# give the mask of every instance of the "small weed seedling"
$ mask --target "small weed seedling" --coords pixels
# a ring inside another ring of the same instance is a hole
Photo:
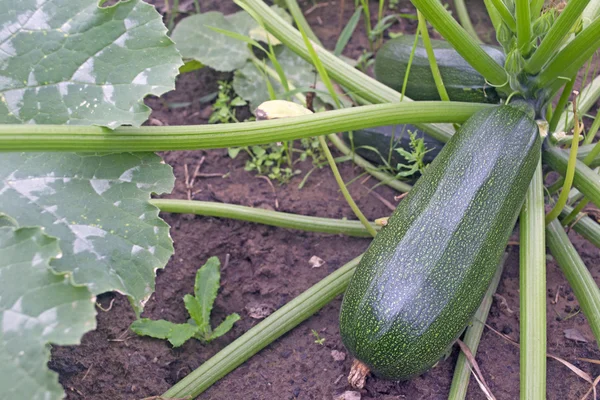
[[[219,85],[219,90],[217,98],[213,106],[213,112],[209,118],[208,124],[217,123],[239,122],[236,117],[234,107],[244,106],[248,103],[240,97],[235,95],[233,88],[231,83],[226,81],[218,81]]]
[[[140,319],[131,324],[131,329],[139,335],[168,340],[174,347],[179,347],[189,339],[193,337],[203,342],[207,343],[218,337],[222,336],[230,330],[235,322],[241,318],[237,313],[231,314],[218,326],[213,330],[210,325],[210,316],[220,283],[220,263],[218,257],[212,257],[197,271],[194,288],[195,296],[186,293],[183,299],[187,310],[191,317],[188,323],[178,324],[163,320],[152,320],[145,318]]]
[[[315,339],[314,343],[318,344],[322,346],[324,345],[325,338],[320,337],[319,333],[316,330],[312,329],[312,333],[315,338]]]
[[[410,141],[410,152],[402,148],[393,149],[407,160],[408,164],[397,164],[397,177],[406,177],[411,176],[418,172],[422,173],[425,169],[424,156],[430,150],[425,147],[424,138],[417,138],[417,133],[409,131]]]

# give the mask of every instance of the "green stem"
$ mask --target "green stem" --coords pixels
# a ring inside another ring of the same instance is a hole
[[[546,238],[547,244],[551,252],[565,276],[575,295],[596,339],[597,345],[600,344],[600,290],[594,279],[569,239],[562,226],[558,220],[553,220],[546,228]]]
[[[240,365],[252,356],[305,320],[344,291],[347,286],[354,271],[360,260],[359,256],[340,268],[273,313],[204,363],[163,394],[167,398],[182,398],[188,396],[195,397]]]
[[[549,132],[554,133],[559,125],[560,127],[560,122],[563,118],[563,110],[566,110],[566,106],[569,99],[572,93],[572,90],[575,83],[575,76],[572,76],[570,80],[566,83],[564,87],[552,117],[549,124]]]
[[[350,92],[372,103],[385,103],[396,102],[400,100],[401,94],[359,71],[320,46],[313,46],[320,59],[330,76]],[[245,7],[251,11],[259,15],[267,30],[293,51],[310,63],[311,58],[299,32],[272,10],[261,0],[241,0]],[[453,127],[449,125],[433,124],[424,124],[419,122],[415,125],[437,139],[447,141],[454,131]],[[410,99],[404,97],[405,102]]]
[[[445,87],[437,64],[428,31],[427,27],[427,23],[421,12],[417,10],[419,24],[418,24],[422,38],[424,46],[425,47],[434,81],[440,97],[441,101],[450,101],[450,100]]]
[[[493,302],[493,298],[502,275],[504,263],[507,257],[506,252],[501,262],[479,307],[472,320],[472,324],[468,327],[464,336],[463,341],[475,357],[478,347],[491,306]],[[471,374],[469,363],[463,352],[460,352],[455,367],[448,400],[464,400],[466,396]]]
[[[532,38],[532,25],[530,11],[530,4],[528,0],[516,0],[516,6],[515,10],[517,30],[517,42],[521,55],[526,59],[529,55],[532,48],[531,44]]]
[[[494,28],[494,32],[498,32],[502,24],[502,17],[494,5],[493,0],[484,0],[484,3],[489,16]]]
[[[540,73],[536,79],[536,86],[540,88],[547,87],[561,76],[569,77],[574,75],[579,69],[594,53],[600,46],[600,19],[595,19],[587,28],[582,31],[566,46],[560,51]]]
[[[535,21],[535,19],[539,17],[543,8],[544,4],[544,0],[532,0],[530,3],[530,15],[532,16],[532,20]]]
[[[52,125],[0,125],[0,151],[149,151],[222,148],[270,143],[297,139],[376,126],[412,123],[446,122],[461,123],[467,120],[472,114],[489,105],[470,103],[446,102],[404,102],[402,103],[371,105],[330,111],[286,119],[215,125],[143,127],[124,127],[115,130],[94,126]],[[444,135],[440,139],[447,141],[448,137]]]
[[[594,145],[584,145],[579,148],[577,157],[586,165],[592,168],[600,166],[600,147],[599,142]],[[553,194],[561,188],[565,180],[561,177],[554,183],[548,187],[549,194]]]
[[[578,20],[590,0],[570,0],[550,29],[539,46],[525,65],[524,70],[531,75],[535,75],[541,71],[544,66],[560,47],[565,37],[569,32],[573,26]]]
[[[584,88],[580,92],[576,99],[579,115],[583,115],[589,111],[597,102],[600,97],[600,75],[594,79]],[[556,126],[559,127],[566,127],[565,130],[566,131],[573,127],[572,109],[565,109],[563,111],[557,107],[555,112],[560,112],[560,119]],[[596,121],[600,120],[598,117]]]
[[[323,136],[319,136],[318,139],[322,149],[325,154],[336,181],[344,197],[349,205],[356,216],[371,235],[374,237],[377,233],[368,220],[363,214],[355,202],[350,194],[338,169],[334,159],[331,153]]]
[[[584,28],[588,26],[593,20],[600,16],[600,0],[591,0],[587,7],[585,9],[582,14],[582,20]]]
[[[285,0],[287,8],[296,24],[302,27],[309,39],[320,46],[322,46],[321,42],[312,29],[305,18],[296,0]]]
[[[520,217],[520,339],[521,344],[520,359],[520,398],[524,400],[546,400],[546,261],[543,178],[540,160],[528,190]]]
[[[579,214],[581,215],[577,215],[578,220],[572,227],[575,231],[591,243],[600,249],[600,225],[589,217],[584,214]],[[572,208],[566,205],[564,209],[561,213],[562,218],[573,212]]]
[[[454,3],[460,23],[467,33],[473,37],[477,42],[481,43],[477,33],[474,28],[470,19],[468,11],[465,5],[464,0],[455,0]]]
[[[226,218],[256,223],[290,229],[296,229],[306,231],[362,237],[372,237],[368,230],[358,221],[305,216],[290,213],[274,211],[238,205],[201,201],[167,199],[151,199],[150,203],[159,208],[161,212],[194,214],[204,216]],[[373,222],[369,224],[374,229],[380,229]]]
[[[411,0],[415,6],[435,28],[457,51],[470,65],[485,77],[488,82],[499,88],[505,87],[504,90],[508,90],[508,79],[504,68],[494,61],[479,45],[456,21],[445,9],[441,2],[437,0]]]
[[[561,224],[565,226],[569,225],[572,222],[577,218],[580,212],[584,209],[587,204],[589,204],[589,201],[585,196],[577,205],[574,209],[572,209],[570,213],[562,218],[561,220]],[[567,205],[565,205],[560,215],[563,215],[564,210],[566,209]]]
[[[577,160],[576,164],[573,182],[574,186],[597,206],[600,207],[600,179],[596,173],[582,162]],[[565,151],[552,147],[547,149],[543,153],[543,160],[548,166],[562,175],[565,176],[567,169],[569,158]]]
[[[396,179],[396,177],[382,171],[356,153],[353,154],[352,150],[335,134],[331,134],[327,136],[337,149],[345,155],[353,155],[353,162],[362,168],[371,175],[385,184],[400,192],[407,192],[411,190],[412,186],[406,183]]]
[[[569,194],[572,186],[575,173],[575,167],[577,160],[577,154],[579,143],[580,128],[576,127],[571,145],[568,163],[562,190],[556,203],[553,208],[546,217],[546,225],[556,218],[557,218],[563,208],[567,203]]]
[[[498,13],[504,22],[512,32],[516,32],[517,28],[516,25],[516,21],[513,15],[507,7],[503,0],[491,0],[491,2]]]

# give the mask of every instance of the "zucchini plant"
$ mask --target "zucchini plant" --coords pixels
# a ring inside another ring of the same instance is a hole
[[[410,377],[430,366],[460,333],[474,313],[491,280],[521,205],[523,267],[527,282],[544,280],[545,252],[539,241],[544,238],[570,283],[598,341],[600,337],[600,290],[570,243],[559,220],[543,221],[541,162],[565,177],[564,193],[575,187],[594,205],[600,206],[600,178],[589,165],[597,165],[598,143],[582,159],[556,145],[558,132],[568,132],[600,97],[599,77],[578,91],[573,112],[568,102],[575,76],[600,46],[600,0],[571,0],[561,12],[543,9],[543,1],[489,1],[486,5],[505,56],[504,65],[492,58],[437,0],[412,0],[423,20],[429,22],[497,95],[497,103],[465,101],[452,95],[452,101],[413,101],[393,88],[368,77],[316,43],[305,40],[286,18],[260,0],[237,0],[247,14],[227,18],[210,14],[207,18],[250,34],[250,27],[266,41],[317,65],[325,87],[331,77],[362,106],[341,108],[345,103],[333,100],[336,110],[263,121],[205,126],[141,126],[150,113],[142,97],[173,89],[175,76],[184,62],[153,7],[138,0],[119,2],[110,6],[90,0],[74,0],[65,8],[58,0],[13,2],[0,0],[0,41],[2,48],[0,68],[0,227],[0,398],[60,399],[63,395],[55,374],[46,368],[49,355],[47,344],[77,344],[84,332],[94,329],[93,299],[100,293],[113,290],[127,295],[138,316],[153,291],[156,269],[163,268],[173,252],[167,224],[158,217],[159,210],[231,217],[306,230],[366,236],[376,231],[370,222],[340,221],[186,201],[150,200],[151,193],[170,193],[175,177],[154,151],[238,147],[285,141],[385,125],[412,124],[433,138],[448,143],[361,259],[353,260],[262,321],[166,392],[163,398],[195,396],[343,292],[353,278],[342,312],[342,335],[353,354],[378,375],[395,379]],[[544,287],[522,285],[522,399],[545,399],[545,342],[539,339],[545,326]],[[421,254],[402,244],[406,230],[415,228],[422,243],[442,231],[448,245],[439,244],[431,254]],[[218,40],[231,54],[227,68],[241,68],[252,58],[246,44],[226,35]],[[399,269],[391,255],[404,254],[409,267],[400,271],[411,289],[392,296],[393,283],[382,280]],[[429,59],[436,88],[454,84],[460,74],[444,75],[442,60]],[[428,322],[394,305],[423,297]],[[598,224],[582,214],[574,225],[591,238],[598,238]],[[299,27],[307,26],[297,8],[288,7]],[[430,349],[419,357],[408,357],[422,347]],[[364,317],[352,318],[356,310],[365,308]],[[410,360],[401,368],[389,360]],[[443,322],[452,325],[446,332],[438,328]],[[483,239],[472,238],[476,226]],[[447,189],[429,197],[438,186]],[[456,230],[444,230],[451,220]],[[423,216],[424,225],[417,225],[416,218]],[[456,200],[461,207],[447,209]],[[555,108],[552,102],[563,91]],[[213,61],[196,59],[207,66]],[[462,296],[471,285],[474,292]]]

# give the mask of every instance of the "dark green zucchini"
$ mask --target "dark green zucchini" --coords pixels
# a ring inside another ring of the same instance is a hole
[[[541,142],[536,124],[528,113],[511,106],[498,106],[480,111],[472,116],[448,142],[397,208],[386,225],[373,240],[352,278],[343,300],[340,317],[340,329],[343,343],[359,362],[353,372],[366,367],[381,378],[403,380],[422,373],[438,361],[465,328],[479,305],[494,273],[513,228],[530,181],[540,156]]]
[[[439,70],[450,100],[456,101],[498,103],[499,97],[495,89],[487,84],[484,78],[463,59],[447,41],[431,39],[432,45]],[[414,42],[414,35],[404,35],[387,41],[377,53],[374,69],[377,80],[398,91],[402,90],[406,70]],[[413,100],[441,100],[435,84],[426,52],[420,39],[412,62],[405,94]],[[505,56],[501,49],[493,46],[484,45],[480,46],[499,64],[504,66]]]
[[[424,139],[425,147],[430,150],[424,155],[423,161],[427,164],[431,163],[445,144],[429,136],[414,126],[408,124],[404,125],[382,126],[353,131],[353,141],[356,153],[371,162],[378,165],[384,164],[382,157],[387,162],[391,144],[393,149],[400,148],[410,152],[410,141],[409,132],[416,132],[418,137]],[[402,155],[396,151],[391,151],[391,166],[396,167],[398,163],[406,164],[407,160]],[[343,132],[343,139],[348,146],[352,146],[348,132]],[[377,151],[370,149],[375,148]]]

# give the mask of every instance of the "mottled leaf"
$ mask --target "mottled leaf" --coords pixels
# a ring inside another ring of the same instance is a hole
[[[215,328],[210,336],[209,340],[212,340],[221,336],[231,330],[235,322],[236,322],[241,318],[236,312],[227,316],[226,318],[220,325]]]
[[[214,301],[215,301],[220,284],[220,262],[218,258],[213,256],[208,259],[206,263],[197,271],[194,288],[196,300],[200,303],[201,319],[196,321],[204,332],[210,330],[202,327],[210,327],[210,316]]]
[[[52,262],[52,267],[61,272],[71,272],[76,283],[87,285],[94,294],[115,290],[128,296],[139,312],[154,290],[155,269],[163,268],[173,251],[168,225],[158,217],[158,209],[148,202],[151,193],[170,192],[174,179],[171,168],[153,153],[89,154],[61,153],[5,153],[0,158],[0,210],[16,219],[20,226],[43,226],[47,234],[59,238],[63,257]]]
[[[18,1],[0,0],[0,123],[13,123],[101,125],[113,128],[123,124],[139,126],[147,119],[150,111],[143,103],[142,98],[148,94],[159,95],[174,88],[174,79],[182,62],[176,48],[167,36],[161,17],[152,6],[140,0],[121,1],[113,6],[100,8],[96,0],[24,0]]]
[[[193,337],[199,328],[187,323],[181,324],[177,324],[164,320],[151,320],[146,318],[142,318],[133,322],[131,329],[137,334],[141,336],[148,336],[160,339],[167,339],[174,347],[178,347],[185,343],[189,339]]]
[[[66,345],[78,344],[82,335],[86,332],[95,328],[94,297],[85,287],[74,287],[68,274],[55,274],[49,268],[48,264],[51,258],[59,256],[60,250],[56,239],[46,235],[40,228],[22,228],[0,227],[0,399],[55,400],[62,399],[64,395],[62,388],[58,382],[58,375],[46,367],[51,354],[47,343]]]

